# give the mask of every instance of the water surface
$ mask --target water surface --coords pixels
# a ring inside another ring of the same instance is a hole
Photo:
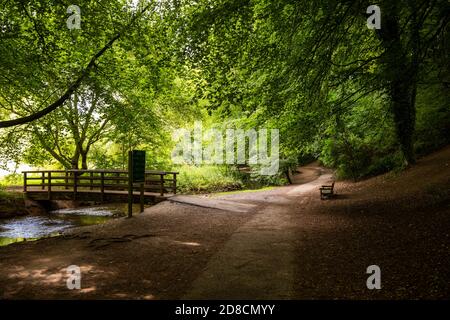
[[[4,246],[13,243],[27,241],[34,241],[46,237],[54,237],[60,235],[64,230],[75,227],[86,226],[103,223],[112,219],[124,216],[122,208],[115,206],[96,206],[92,207],[86,207],[71,209],[63,209],[52,211],[45,215],[35,216],[25,216],[7,219],[0,219],[0,246]]]

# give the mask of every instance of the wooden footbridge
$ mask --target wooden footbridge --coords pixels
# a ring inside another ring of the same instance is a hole
[[[128,202],[129,176],[128,171],[124,170],[41,170],[39,171],[23,171],[24,191],[27,198],[35,200],[69,200],[102,202]],[[177,188],[177,176],[178,172],[160,171],[153,171],[145,170],[145,182],[132,185],[133,191],[133,202],[138,203],[143,201],[147,203],[155,203],[163,200],[169,196],[176,194]]]

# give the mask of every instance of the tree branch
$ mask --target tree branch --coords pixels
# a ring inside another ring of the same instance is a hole
[[[95,62],[114,44],[114,42],[120,38],[123,32],[119,32],[100,50],[92,57],[90,61],[81,74],[75,81],[59,99],[50,105],[43,109],[39,111],[28,116],[23,117],[11,120],[0,121],[0,128],[3,128],[15,126],[27,123],[39,119],[53,111],[62,105],[75,92],[82,82],[86,77],[91,69],[95,66]],[[139,14],[135,15],[131,21],[124,30],[131,26],[137,18],[147,11],[150,6],[151,5],[147,5]]]

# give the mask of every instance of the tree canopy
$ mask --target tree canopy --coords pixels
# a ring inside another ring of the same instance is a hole
[[[81,10],[81,29],[69,29],[66,24],[68,2],[6,1],[0,12],[0,127],[2,159],[40,163],[56,161],[62,167],[113,166],[123,165],[127,150],[142,146],[151,151],[151,162],[170,166],[171,130],[177,127],[189,127],[196,118],[210,124],[221,122],[224,128],[246,127],[280,128],[282,158],[292,157],[300,162],[315,159],[337,168],[341,175],[357,178],[414,163],[416,155],[428,152],[449,142],[450,121],[449,100],[449,26],[450,6],[447,0],[424,0],[378,1],[381,14],[380,30],[367,28],[369,1],[228,0],[104,1],[85,1],[77,3]]]

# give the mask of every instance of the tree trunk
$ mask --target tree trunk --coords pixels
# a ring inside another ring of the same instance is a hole
[[[399,25],[398,12],[395,2],[386,3],[385,9],[382,21],[382,28],[377,32],[385,49],[384,61],[386,80],[388,85],[392,111],[394,118],[396,133],[398,141],[406,162],[409,164],[415,164],[413,141],[415,126],[415,102],[418,62],[410,58],[407,50],[402,44]]]
[[[81,152],[82,169],[85,170],[89,169],[88,168],[87,161],[87,156],[89,149],[87,148],[86,150],[82,151]]]
[[[72,158],[71,159],[71,165],[72,169],[78,170],[79,168],[79,162],[80,152],[78,148],[77,148]]]
[[[390,94],[392,102],[392,110],[396,128],[396,132],[401,148],[403,154],[407,163],[411,164],[415,163],[413,144],[413,139],[415,124],[415,108],[412,95],[414,91],[412,84],[408,81],[403,81],[400,79],[398,80],[392,81]]]

